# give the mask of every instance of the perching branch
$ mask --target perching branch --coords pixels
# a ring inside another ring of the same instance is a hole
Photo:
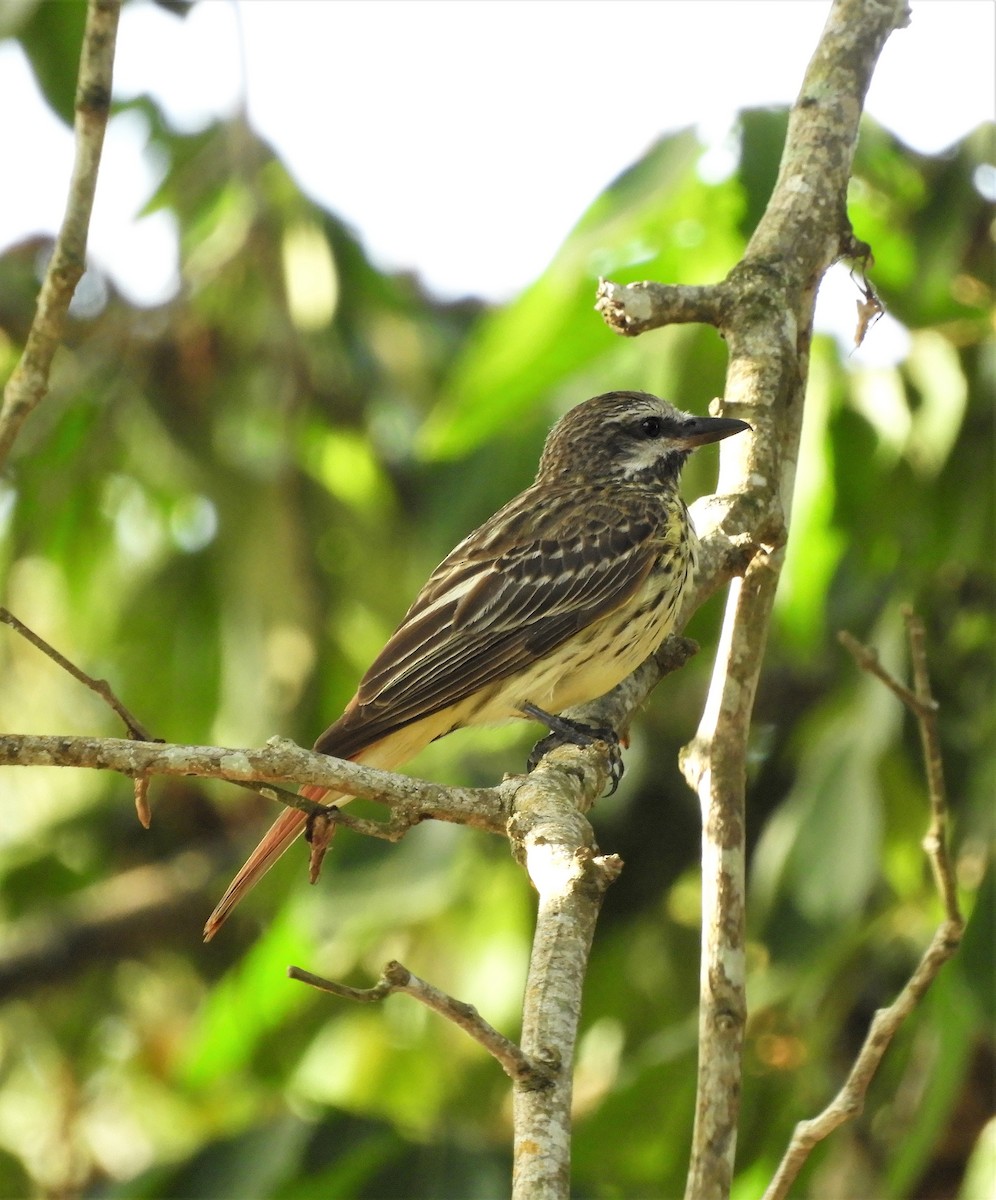
[[[544,1061],[551,1070],[552,1085],[539,1090],[518,1084],[513,1095],[514,1135],[513,1200],[559,1200],[570,1195],[570,1151],[573,1057],[581,1009],[581,994],[596,921],[604,893],[622,869],[621,859],[598,856],[590,824],[582,814],[605,788],[608,777],[607,757],[593,748],[562,746],[547,754],[517,792],[509,831],[515,856],[524,865],[538,894],[538,910],[523,1007],[522,1049],[531,1060]]]
[[[75,108],[75,156],[65,215],[49,261],[22,356],[6,384],[0,415],[0,469],[5,462],[24,422],[47,393],[52,362],[64,332],[70,302],[85,268],[86,245],[99,165],[111,99],[114,51],[121,0],[89,0],[79,69]]]
[[[40,754],[45,765],[74,766],[100,766],[104,755],[110,755],[106,763],[109,769],[121,770],[133,777],[136,812],[140,822],[147,830],[151,824],[151,810],[149,799],[150,778],[143,768],[122,766],[117,743],[109,744],[100,739],[45,738],[44,745],[21,739],[8,744],[6,751],[19,757],[5,765],[42,765],[33,758]],[[4,608],[0,606],[0,621],[9,625],[70,675],[100,696],[123,721],[131,737],[141,742],[163,744],[162,739],[154,738],[121,702],[107,681],[93,678]],[[398,840],[419,818],[400,814],[388,823],[366,821],[338,812],[327,814],[324,807],[272,783],[265,787],[257,787],[255,781],[229,779],[233,784],[262,792],[269,798],[307,812],[312,817],[328,817],[329,822],[345,824],[358,832],[392,841]],[[311,875],[313,883],[317,877],[316,854],[313,846]]]
[[[738,556],[749,563],[742,583],[733,582],[707,706],[698,733],[683,757],[684,773],[699,794],[703,815],[703,957],[701,966],[699,1076],[694,1135],[686,1195],[689,1200],[722,1200],[730,1195],[741,1084],[740,1050],[746,1016],[744,965],[744,795],[749,724],[788,527],[801,428],[816,291],[826,270],[839,257],[863,257],[868,250],[855,241],[846,213],[847,188],[864,98],[875,64],[889,34],[909,19],[904,0],[835,0],[790,117],[782,160],[772,197],[741,261],[717,285],[690,287],[602,282],[597,305],[612,329],[628,337],[668,323],[701,320],[716,326],[727,341],[730,355],[723,413],[751,422],[755,436],[732,440],[721,446],[718,497],[710,504],[711,527],[705,530],[699,588],[714,588]]]
[[[451,788],[308,751],[284,739],[272,738],[264,749],[244,749],[137,742],[131,740],[59,736],[0,735],[0,766],[44,766],[87,767],[116,771],[129,776],[196,776],[248,783],[284,804],[312,815],[330,812],[326,807],[286,790],[278,792],[271,785],[278,783],[313,784],[384,803],[412,825],[429,818],[464,823],[503,834],[509,810],[510,783],[494,788]],[[367,833],[369,824],[335,810],[331,819]]]
[[[146,780],[153,775],[195,775],[245,783],[280,802],[363,834],[396,840],[417,822],[430,818],[460,822],[508,834],[539,895],[539,910],[525,998],[521,1050],[506,1042],[470,1010],[448,997],[440,1012],[468,1016],[464,1027],[497,1057],[516,1084],[515,1197],[566,1197],[569,1186],[572,1068],[587,961],[602,895],[621,870],[621,860],[596,854],[591,826],[583,815],[605,788],[609,772],[602,746],[561,746],[547,754],[529,778],[512,777],[494,789],[449,788],[313,753],[276,737],[262,750],[178,746],[129,740],[12,735],[0,738],[0,765],[57,765],[111,769]],[[603,699],[573,711],[581,719],[625,733],[635,711],[663,676],[681,667],[699,648],[691,639],[671,637],[642,667]],[[385,803],[393,811],[388,822],[367,821],[272,786],[278,781],[320,785]],[[325,981],[326,989],[357,1000],[353,990]],[[428,1004],[429,984],[406,989]],[[362,998],[380,998],[380,984]],[[70,669],[75,678],[89,678],[77,669]],[[291,968],[295,977],[306,978],[299,968]]]
[[[322,816],[364,835],[395,841],[421,820],[439,819],[504,833],[511,811],[510,797],[516,785],[514,777],[495,788],[452,788],[309,751],[276,736],[262,749],[245,749],[167,744],[161,741],[68,736],[0,734],[0,766],[55,766],[112,770],[146,783],[151,776],[195,776],[220,779],[257,790],[269,798],[313,816]],[[601,701],[590,720],[625,730],[636,708],[663,676],[680,667],[698,648],[689,638],[671,638],[632,676]],[[380,802],[393,810],[389,822],[368,821],[320,804],[283,788],[279,784],[314,784]],[[94,680],[3,609],[0,617],[23,634],[72,675],[97,691],[117,713],[127,713],[106,682]],[[127,720],[131,729],[145,729],[128,713]]]
[[[965,928],[957,900],[954,873],[947,849],[947,804],[937,726],[937,706],[931,694],[922,621],[907,607],[904,612],[913,670],[914,688],[912,692],[881,666],[876,652],[843,631],[838,637],[861,668],[874,675],[897,694],[916,719],[920,730],[931,811],[930,824],[923,843],[946,914],[910,979],[890,1006],[877,1011],[846,1081],[831,1103],[816,1118],[798,1123],[774,1179],[764,1195],[764,1200],[783,1200],[815,1145],[841,1125],[862,1113],[867,1090],[896,1032],[917,1006],[945,962],[957,951]]]

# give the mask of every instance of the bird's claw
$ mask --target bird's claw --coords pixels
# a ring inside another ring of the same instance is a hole
[[[607,794],[611,795],[616,791],[625,771],[619,734],[610,726],[595,726],[547,712],[530,703],[525,703],[520,708],[524,715],[542,722],[550,729],[550,733],[535,744],[527,760],[527,771],[533,771],[545,754],[559,745],[589,746],[602,741],[607,747],[610,786]]]

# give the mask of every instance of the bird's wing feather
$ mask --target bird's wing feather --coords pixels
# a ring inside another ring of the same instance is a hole
[[[342,757],[406,724],[464,700],[479,689],[524,670],[581,630],[624,604],[642,585],[665,546],[651,498],[643,496],[621,509],[618,493],[609,507],[599,490],[561,506],[558,496],[529,489],[458,546],[431,576],[402,622],[362,680],[348,712],[320,738],[315,747]]]

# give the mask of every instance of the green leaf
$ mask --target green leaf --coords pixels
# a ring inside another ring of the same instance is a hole
[[[818,713],[801,731],[802,750],[795,784],[765,830],[754,855],[752,889],[757,912],[765,913],[779,899],[788,900],[807,921],[817,925],[858,915],[879,876],[882,841],[882,801],[877,769],[880,757],[899,729],[903,711],[893,695],[878,680],[863,676],[848,703],[829,713]],[[881,626],[872,642],[881,648],[883,661],[890,663],[901,655],[901,632],[894,612]]]
[[[97,1192],[99,1200],[154,1200],[162,1196],[182,1197],[186,1200],[215,1200],[222,1197],[243,1200],[268,1200],[285,1179],[299,1170],[302,1153],[312,1129],[311,1125],[295,1116],[285,1115],[263,1125],[255,1126],[234,1137],[211,1142],[179,1167],[157,1168],[125,1184]]]
[[[712,186],[701,181],[694,170],[703,148],[690,130],[661,139],[646,156],[618,178],[585,212],[543,275],[514,302],[482,319],[451,372],[440,400],[423,429],[420,446],[428,458],[461,456],[502,429],[515,424],[541,397],[596,360],[616,355],[621,342],[592,311],[598,278],[608,276],[620,283],[649,278],[674,282],[707,282],[721,277],[735,262],[741,243],[735,227],[743,207],[735,180]]]
[[[19,32],[18,38],[26,53],[39,86],[49,105],[68,126],[73,124],[77,78],[86,17],[86,0],[62,0],[55,4],[50,1],[38,4]]]
[[[215,987],[191,1035],[179,1073],[184,1083],[195,1088],[201,1088],[229,1078],[247,1066],[261,1038],[307,1004],[311,997],[306,986],[285,977],[288,963],[307,960],[312,948],[308,940],[300,936],[294,916],[285,909],[236,966]]]

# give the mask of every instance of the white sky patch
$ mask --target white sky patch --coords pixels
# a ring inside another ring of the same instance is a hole
[[[310,195],[353,225],[381,267],[416,270],[437,293],[505,299],[541,273],[570,227],[604,186],[663,133],[689,124],[714,133],[716,150],[704,167],[720,175],[730,153],[721,143],[738,107],[791,103],[828,12],[828,3],[789,4],[781,0],[677,0],[649,5],[645,0],[477,0],[471,5],[442,0],[251,0],[199,3],[183,21],[143,1],[127,5],[122,16],[114,86],[119,97],[152,94],[178,129],[191,131],[235,112],[245,97],[253,125],[275,148]],[[934,154],[994,114],[996,7],[987,0],[912,0],[913,24],[889,38],[869,91],[867,110],[915,149]],[[141,119],[123,115],[111,123],[91,234],[91,252],[133,301],[151,304],[171,296],[177,287],[176,232],[167,214],[137,219],[161,173],[143,152]],[[9,161],[30,163],[29,185],[6,191],[0,210],[0,249],[30,234],[54,232],[61,217],[71,160],[71,135],[46,109],[17,46],[0,43],[0,107],[21,117],[0,132]]]

